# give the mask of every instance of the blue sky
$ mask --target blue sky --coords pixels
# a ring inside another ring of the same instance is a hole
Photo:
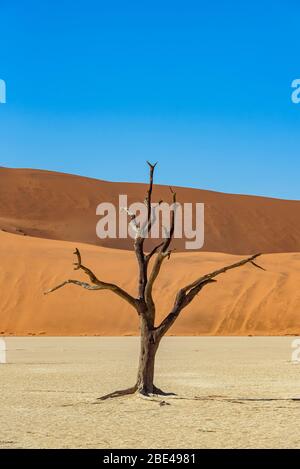
[[[300,106],[291,102],[291,81],[300,77],[299,34],[300,2],[291,0],[215,1],[105,1],[83,0],[40,1],[2,0],[0,6],[0,78],[7,82],[7,104],[0,104],[0,165],[12,167],[32,167],[74,173],[108,180],[145,181],[147,177],[146,159],[159,162],[156,181],[160,183],[196,187],[228,192],[253,194],[294,199],[300,199],[299,179],[300,167]]]

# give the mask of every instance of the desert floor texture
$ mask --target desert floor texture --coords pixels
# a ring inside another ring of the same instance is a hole
[[[137,397],[127,397],[106,401],[96,400],[101,395],[133,384],[137,366],[139,343],[138,337],[57,337],[11,337],[6,339],[7,352],[7,364],[0,364],[0,448],[191,448],[283,448],[287,447],[300,448],[300,399],[300,363],[292,362],[292,343],[295,337],[166,337],[162,343],[157,358],[156,385],[177,393],[177,398],[147,400]]]

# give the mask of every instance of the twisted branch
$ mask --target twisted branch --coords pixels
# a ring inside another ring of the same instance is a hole
[[[83,270],[90,280],[93,285],[88,284],[88,283],[70,279],[65,281],[57,286],[53,288],[46,291],[45,294],[51,293],[60,288],[68,284],[74,284],[82,287],[89,290],[109,290],[111,291],[126,301],[137,310],[138,304],[137,300],[133,297],[127,292],[117,285],[112,283],[108,283],[98,279],[92,270],[82,264],[81,256],[80,251],[76,248],[74,252],[78,260],[73,264],[75,265],[74,270]]]
[[[256,254],[252,256],[230,265],[224,267],[214,271],[199,278],[192,283],[180,289],[176,297],[174,305],[172,310],[161,323],[156,329],[156,337],[162,337],[166,333],[175,321],[179,315],[182,310],[189,304],[202,289],[206,285],[216,282],[214,278],[221,274],[226,272],[229,270],[237,268],[249,263],[256,267],[260,269],[265,270],[264,268],[252,261],[262,254]]]

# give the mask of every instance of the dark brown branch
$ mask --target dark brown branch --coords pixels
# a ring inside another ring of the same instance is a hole
[[[160,271],[161,266],[163,262],[166,257],[170,258],[170,254],[168,250],[171,243],[174,235],[175,223],[175,216],[176,198],[176,194],[170,186],[170,190],[172,194],[173,209],[171,213],[170,229],[169,236],[165,238],[165,240],[160,244],[161,248],[154,264],[148,284],[146,289],[152,290],[153,284],[157,277]]]
[[[145,290],[147,283],[147,269],[148,263],[146,257],[144,253],[144,244],[145,238],[143,235],[144,232],[149,233],[151,229],[152,217],[152,206],[151,208],[153,184],[154,172],[157,163],[152,164],[147,161],[148,165],[150,169],[149,180],[149,186],[145,202],[147,207],[147,219],[144,224],[140,230],[140,235],[135,238],[134,248],[138,263],[139,269],[139,278],[138,295],[140,301],[144,301]]]
[[[116,294],[127,302],[136,309],[138,308],[138,304],[137,300],[124,290],[120,287],[115,284],[111,283],[104,282],[98,279],[94,273],[88,268],[81,263],[81,255],[77,247],[74,252],[77,258],[77,262],[75,262],[75,266],[74,270],[83,270],[85,274],[89,277],[93,285],[88,284],[77,280],[68,280],[51,289],[46,292],[46,294],[54,291],[68,284],[75,284],[89,290],[109,290]]]
[[[45,295],[55,291],[56,290],[68,284],[74,284],[79,286],[88,290],[97,290],[101,289],[101,288],[95,285],[91,285],[85,282],[82,282],[77,280],[69,279],[60,284],[55,287],[44,292]]]
[[[253,262],[253,260],[260,256],[262,254],[256,254],[252,256],[230,265],[224,267],[201,277],[192,283],[183,288],[183,290],[185,293],[200,284],[204,281],[208,279],[211,279],[219,275],[228,271],[229,270],[242,266],[248,263],[250,263],[264,270],[264,269]]]
[[[135,232],[136,233],[135,238],[141,237],[141,232],[140,228],[137,223],[136,220],[137,215],[135,213],[131,213],[128,209],[129,208],[123,207],[123,209],[127,214],[131,222],[130,224],[132,228]]]
[[[144,238],[138,237],[135,240],[134,245],[134,249],[138,264],[139,270],[139,274],[138,295],[141,301],[144,297],[145,288],[147,283],[147,266],[145,258],[145,256],[143,248],[143,244]]]
[[[154,254],[158,252],[159,249],[163,246],[164,242],[164,241],[158,244],[158,245],[154,247],[150,253],[146,255],[146,261],[149,262],[151,258],[152,258]]]
[[[149,182],[149,187],[147,193],[146,201],[147,209],[147,233],[149,233],[151,229],[152,221],[152,197],[153,185],[154,171],[157,164],[157,162],[153,164],[151,164],[148,160],[147,163],[150,169]]]
[[[175,301],[172,311],[166,317],[156,329],[155,335],[158,338],[162,337],[169,329],[173,324],[179,315],[182,310],[189,304],[190,304],[197,294],[201,291],[203,287],[211,283],[216,282],[215,277],[232,269],[237,268],[246,264],[249,263],[263,270],[264,270],[261,266],[257,265],[253,260],[261,254],[257,254],[248,258],[222,268],[205,275],[199,278],[195,281],[180,290],[177,295]]]
[[[266,271],[266,269],[264,269],[264,268],[253,261],[251,261],[251,264],[256,267],[264,271]]]
[[[172,200],[173,208],[171,212],[171,216],[170,229],[169,235],[165,238],[165,240],[161,249],[161,252],[166,252],[168,249],[172,241],[174,235],[175,223],[176,200],[176,192],[174,192],[171,186],[169,188],[171,192],[172,196]]]
[[[77,257],[77,262],[74,263],[74,270],[83,270],[89,277],[92,283],[98,284],[100,282],[92,271],[88,268],[81,264],[81,256],[80,251],[76,248],[73,254],[75,254]]]
[[[172,194],[173,208],[171,212],[171,216],[170,229],[169,235],[161,244],[160,250],[158,250],[158,254],[156,258],[148,281],[145,290],[145,300],[146,304],[152,312],[153,317],[155,314],[155,307],[152,294],[153,288],[154,283],[158,276],[163,262],[166,258],[170,258],[170,252],[168,249],[172,241],[174,233],[175,225],[175,216],[176,198],[176,194],[170,186],[170,190]]]

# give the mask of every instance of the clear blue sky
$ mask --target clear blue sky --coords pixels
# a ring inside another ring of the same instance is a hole
[[[148,175],[144,160],[160,161],[156,182],[211,189],[220,191],[299,199],[300,147],[300,106],[291,102],[291,81],[300,77],[299,34],[300,0],[200,1],[62,0],[2,0],[0,6],[0,77],[7,83],[7,104],[0,104],[0,165],[12,167],[32,167],[73,173],[111,180],[144,181]]]

